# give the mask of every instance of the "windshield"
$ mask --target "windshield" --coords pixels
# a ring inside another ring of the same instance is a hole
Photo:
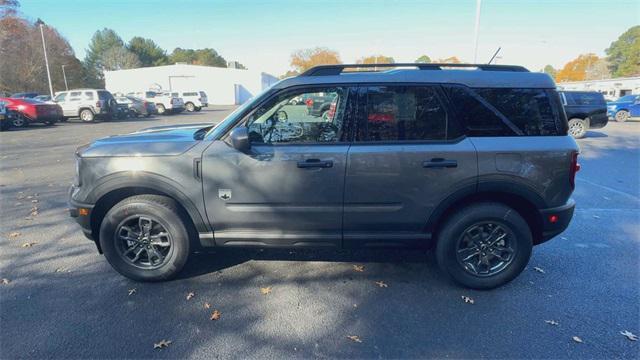
[[[251,107],[262,99],[269,91],[272,87],[272,86],[265,89],[264,90],[248,100],[237,108],[231,113],[223,120],[217,124],[207,133],[205,137],[217,139],[227,128],[228,126],[232,124],[237,120],[237,116],[242,113],[247,109]]]

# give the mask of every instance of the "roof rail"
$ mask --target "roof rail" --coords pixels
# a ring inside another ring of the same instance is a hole
[[[312,67],[298,76],[326,76],[339,75],[346,69],[375,69],[371,71],[377,71],[377,68],[417,67],[420,70],[441,70],[451,68],[474,68],[485,71],[499,71],[522,72],[530,72],[524,67],[516,65],[501,65],[479,64],[467,64],[445,63],[393,63],[389,64],[349,64],[327,65],[321,65]]]

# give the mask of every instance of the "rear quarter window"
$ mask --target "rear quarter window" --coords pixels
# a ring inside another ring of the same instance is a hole
[[[458,132],[471,136],[543,136],[562,135],[566,134],[566,123],[563,127],[564,112],[561,107],[558,95],[554,90],[544,89],[509,88],[479,88],[471,89],[461,86],[454,86],[448,92],[452,106],[458,111]]]

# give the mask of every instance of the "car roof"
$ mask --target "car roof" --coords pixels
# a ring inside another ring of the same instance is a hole
[[[348,65],[324,66],[313,68],[298,76],[282,80],[274,85],[275,90],[300,85],[333,84],[399,83],[419,83],[460,84],[475,88],[536,88],[555,89],[556,85],[550,76],[545,73],[534,73],[517,66],[483,65],[471,64],[464,66],[460,64],[393,64],[404,67],[410,66],[422,68],[407,69],[403,68],[394,68],[384,71],[365,71],[341,72],[347,68],[365,67],[361,65],[353,64]],[[384,67],[380,64],[375,67]],[[365,66],[369,68],[374,66]]]

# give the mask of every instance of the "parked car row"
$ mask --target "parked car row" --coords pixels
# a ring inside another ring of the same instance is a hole
[[[208,105],[208,97],[203,91],[181,92],[164,92],[148,91],[114,95],[109,91],[102,89],[74,89],[56,93],[53,99],[47,95],[40,95],[35,92],[24,92],[14,94],[10,97],[0,98],[2,106],[2,130],[6,130],[12,127],[24,127],[32,123],[40,122],[51,125],[59,121],[65,121],[69,118],[78,118],[84,122],[93,122],[97,120],[103,120],[144,117],[148,117],[154,114],[173,114],[182,112],[186,110],[191,112],[200,110]]]

